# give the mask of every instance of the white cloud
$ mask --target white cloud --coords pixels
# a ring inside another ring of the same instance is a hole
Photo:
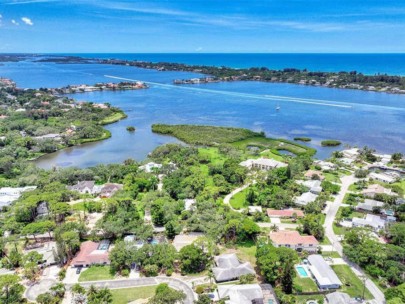
[[[26,24],[30,26],[34,25],[33,24],[32,20],[30,18],[26,17],[22,17],[21,20]]]
[[[12,18],[11,23],[17,26],[20,24],[15,20],[13,19]]]
[[[203,49],[203,47],[198,47],[198,49],[197,47],[195,51],[197,52],[201,52]]]

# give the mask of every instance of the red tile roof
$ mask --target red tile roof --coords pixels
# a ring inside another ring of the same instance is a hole
[[[95,242],[89,241],[88,241],[81,243],[80,250],[77,255],[73,258],[72,263],[73,267],[74,266],[97,264],[109,264],[110,262],[108,258],[109,255],[108,250],[97,250],[99,245],[100,244]]]
[[[302,236],[296,231],[278,231],[280,232],[276,232],[270,233],[270,238],[275,244],[280,245],[294,245],[303,244],[308,245],[312,244],[314,245],[318,245],[319,243],[314,236],[310,235],[311,236]]]
[[[304,214],[301,210],[297,209],[287,209],[283,210],[267,209],[267,213],[269,217],[292,217],[294,213],[298,216],[296,217],[303,217],[304,215]]]

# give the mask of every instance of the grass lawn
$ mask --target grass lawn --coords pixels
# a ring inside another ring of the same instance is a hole
[[[247,241],[245,242],[241,242],[237,244],[236,251],[237,256],[244,262],[250,262],[254,268],[256,265],[256,259],[255,257],[257,248],[255,243],[252,241]]]
[[[111,292],[113,296],[113,304],[126,304],[133,301],[140,299],[146,299],[151,297],[155,294],[156,286],[145,286],[141,287],[128,288],[120,289],[111,289]]]
[[[339,183],[340,185],[341,181],[338,175],[336,175],[332,173],[326,172],[328,173],[323,173],[324,177],[325,175],[325,180],[331,182]]]
[[[249,188],[247,188],[243,190],[234,195],[230,200],[230,204],[233,208],[238,209],[245,208],[248,206],[248,202],[246,200],[246,194]]]
[[[82,271],[79,277],[79,282],[90,281],[108,280],[114,278],[114,275],[110,273],[110,267],[108,266],[93,266],[83,271]]]
[[[103,119],[100,123],[100,124],[104,125],[114,123],[118,121],[127,117],[127,115],[123,112],[117,112]]]
[[[343,284],[341,290],[341,291],[346,293],[350,295],[352,297],[362,296],[363,288],[363,283],[353,272],[348,265],[333,265],[331,266]],[[368,290],[366,288],[365,294],[365,298],[371,300],[372,296]],[[346,286],[346,284],[348,284],[351,286]]]
[[[318,288],[315,282],[310,278],[302,278],[297,275],[294,279],[294,285],[296,285],[301,287],[303,292],[314,292],[318,291]]]
[[[391,185],[396,185],[402,188],[402,189],[405,194],[405,179],[402,179],[401,181],[394,183]]]
[[[322,252],[322,256],[326,257],[337,258],[341,258],[341,257],[337,251],[324,251],[326,252]]]
[[[329,239],[325,236],[321,242],[320,241],[320,245],[330,245],[331,243]]]
[[[305,304],[308,302],[306,301],[315,300],[319,303],[323,303],[323,302],[325,298],[323,295],[300,295],[296,296],[296,303],[299,304]]]
[[[338,226],[334,223],[333,224],[333,230],[336,235],[344,235],[346,232],[348,228],[344,227]]]
[[[212,147],[208,148],[199,148],[198,151],[199,155],[206,157],[209,159],[211,164],[223,164],[225,160],[225,157],[219,153],[218,148]]]
[[[285,161],[284,157],[281,156],[273,153],[269,150],[266,151],[261,153],[260,152],[260,157],[265,157],[279,161]]]

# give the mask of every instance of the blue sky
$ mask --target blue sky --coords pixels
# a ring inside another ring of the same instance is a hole
[[[151,0],[147,1],[127,0],[0,0],[0,52],[162,52],[276,52],[286,52],[290,53],[303,52],[405,52],[405,1],[399,0],[224,0]]]

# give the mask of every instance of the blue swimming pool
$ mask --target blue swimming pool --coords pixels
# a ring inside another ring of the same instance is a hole
[[[301,266],[296,266],[296,269],[300,276],[303,277],[309,277],[309,276],[305,268]]]

